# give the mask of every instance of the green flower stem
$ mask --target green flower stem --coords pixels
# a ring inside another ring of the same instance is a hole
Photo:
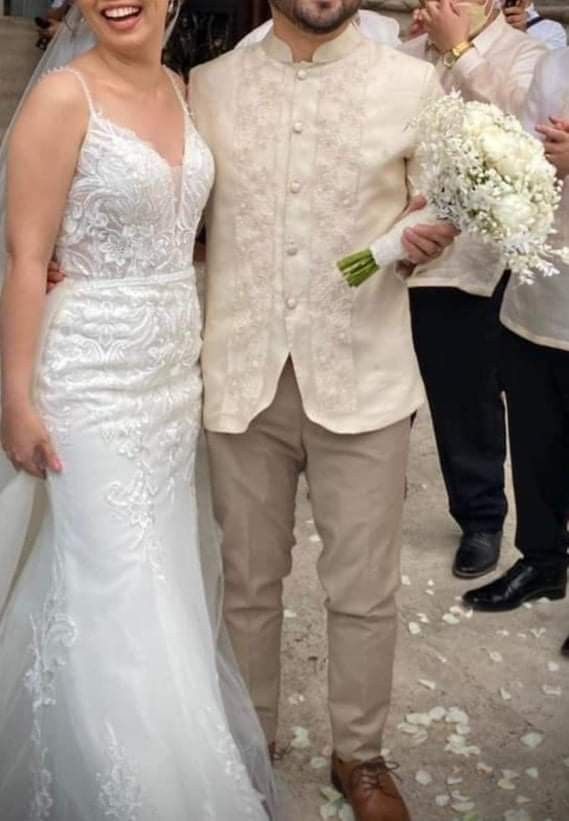
[[[380,269],[375,261],[370,250],[366,250],[357,252],[344,258],[338,263],[338,267],[347,283],[350,287],[358,287]]]

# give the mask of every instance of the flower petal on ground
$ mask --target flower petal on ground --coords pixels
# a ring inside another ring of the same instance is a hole
[[[516,789],[515,784],[511,781],[505,778],[503,778],[498,781],[498,787],[503,790],[512,791]]]
[[[562,688],[559,686],[552,686],[546,684],[542,686],[542,690],[545,695],[552,696],[562,696]]]
[[[474,809],[475,805],[473,801],[467,801],[465,802],[456,802],[451,805],[454,810],[458,812],[468,812]]]
[[[530,732],[521,738],[522,743],[527,747],[531,749],[535,749],[542,744],[544,737],[541,733],[535,732]]]
[[[294,737],[290,746],[295,749],[307,749],[311,744],[309,737],[309,731],[303,727],[298,726],[293,728]]]
[[[416,781],[423,786],[426,786],[432,783],[433,780],[431,775],[425,770],[419,770],[414,777]]]

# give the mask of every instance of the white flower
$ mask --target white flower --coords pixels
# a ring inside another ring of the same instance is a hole
[[[466,133],[478,136],[492,126],[494,122],[494,117],[486,108],[478,107],[466,110],[464,117],[464,129]]]
[[[421,138],[417,153],[423,174],[417,185],[426,195],[431,209],[439,218],[453,224],[465,234],[491,246],[504,268],[509,268],[521,282],[532,282],[537,273],[548,276],[558,273],[552,258],[569,259],[569,249],[552,247],[550,241],[560,200],[560,184],[556,181],[554,168],[546,161],[542,142],[524,131],[517,118],[506,115],[494,106],[476,102],[465,103],[459,94],[454,92],[429,105],[417,121],[417,130]],[[452,614],[446,614],[445,620],[451,622]]]
[[[507,232],[513,234],[520,233],[532,220],[534,215],[534,211],[527,199],[517,194],[508,194],[501,199],[494,205],[493,212],[494,217]]]
[[[508,156],[512,149],[514,142],[509,134],[497,125],[493,125],[486,128],[484,132],[480,135],[479,141],[481,149],[485,157],[490,163],[495,164],[502,160],[503,158]]]

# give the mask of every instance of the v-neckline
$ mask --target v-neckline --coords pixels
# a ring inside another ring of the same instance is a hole
[[[116,130],[126,135],[148,149],[166,166],[172,170],[179,168],[185,168],[188,152],[188,137],[189,133],[187,112],[181,106],[183,119],[183,147],[181,161],[175,164],[171,164],[152,142],[142,137],[133,129],[118,123],[114,120],[106,115],[98,108],[93,109],[92,115],[106,123]]]
[[[95,118],[102,121],[113,129],[146,148],[162,165],[168,172],[168,177],[175,205],[175,225],[179,223],[185,201],[185,192],[184,177],[188,161],[193,153],[189,146],[189,139],[191,131],[189,127],[189,115],[180,101],[184,123],[183,134],[183,149],[181,162],[175,165],[171,164],[154,145],[151,141],[144,139],[133,129],[122,125],[105,115],[97,108],[93,108],[90,115],[90,119]],[[179,192],[176,191],[174,175],[179,168],[181,176]]]

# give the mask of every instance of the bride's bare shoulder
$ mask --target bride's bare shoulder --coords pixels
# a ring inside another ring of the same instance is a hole
[[[68,141],[75,142],[82,137],[88,118],[88,104],[83,90],[77,77],[71,71],[59,70],[50,73],[41,78],[30,92],[17,118],[11,138],[12,144],[20,140],[33,141],[34,135],[41,134],[44,140],[54,139],[64,143]]]
[[[85,94],[76,75],[69,69],[60,69],[49,73],[39,80],[30,93],[22,110],[22,116],[34,112],[35,116],[42,115],[46,117],[66,117],[65,124],[69,122],[67,118],[80,119],[84,112],[86,103]]]

